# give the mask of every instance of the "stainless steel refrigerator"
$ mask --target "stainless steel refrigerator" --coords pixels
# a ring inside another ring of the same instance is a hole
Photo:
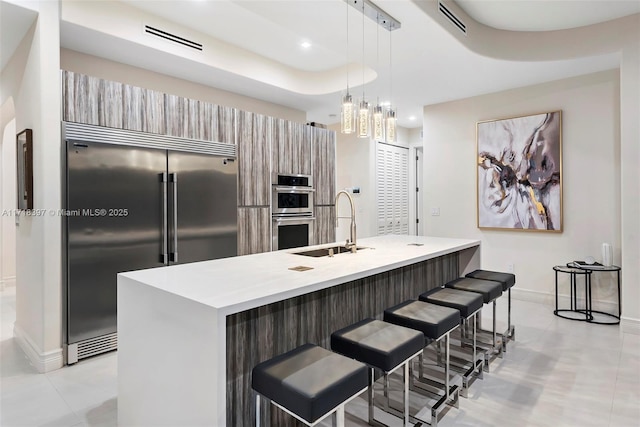
[[[210,143],[69,123],[63,123],[66,148],[66,189],[65,224],[66,246],[66,329],[67,363],[117,348],[116,276],[119,272],[228,257],[237,255],[237,165],[235,161],[235,145]]]

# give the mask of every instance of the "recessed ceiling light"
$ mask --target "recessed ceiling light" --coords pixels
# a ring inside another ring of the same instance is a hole
[[[304,49],[308,49],[312,46],[311,42],[307,41],[304,41],[300,43],[300,46]]]
[[[411,116],[410,115],[409,120],[413,121],[416,120],[416,116]]]

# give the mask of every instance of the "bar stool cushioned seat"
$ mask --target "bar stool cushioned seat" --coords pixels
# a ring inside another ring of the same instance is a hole
[[[484,270],[479,269],[465,275],[465,277],[478,279],[487,280],[498,282],[502,284],[502,290],[506,291],[515,285],[515,275],[511,273],[507,273]]]
[[[384,310],[384,320],[392,323],[421,331],[428,338],[433,339],[437,339],[460,324],[460,313],[458,310],[421,301],[409,300],[390,308]]]
[[[445,284],[445,288],[451,288],[466,291],[480,293],[483,297],[484,303],[489,303],[502,295],[502,286],[500,283],[486,280],[470,278],[464,278],[456,279]]]
[[[331,346],[332,350],[380,369],[387,373],[424,348],[424,336],[420,331],[373,319],[366,319],[334,332],[331,336]]]
[[[315,422],[360,391],[368,387],[368,369],[364,364],[312,344],[306,344],[254,366],[252,374],[252,388],[263,396],[277,403],[310,423]]]
[[[452,308],[460,311],[461,316],[465,319],[483,307],[483,296],[478,293],[465,291],[456,289],[444,288],[437,288],[419,296],[419,300],[427,302]]]

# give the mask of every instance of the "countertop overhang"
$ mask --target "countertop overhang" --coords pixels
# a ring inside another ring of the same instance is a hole
[[[328,244],[200,262],[122,273],[118,275],[166,292],[204,304],[218,310],[219,314],[228,315],[319,290],[440,256],[481,245],[477,240],[399,235],[388,235],[360,239],[357,245],[367,247],[354,253],[344,253],[329,257],[316,258],[294,254],[303,250],[333,246]],[[305,271],[297,271],[288,269],[297,266],[312,267]]]

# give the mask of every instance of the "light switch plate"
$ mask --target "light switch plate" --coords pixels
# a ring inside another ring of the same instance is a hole
[[[438,208],[432,208],[431,211],[431,215],[434,216],[440,216],[440,209]]]

